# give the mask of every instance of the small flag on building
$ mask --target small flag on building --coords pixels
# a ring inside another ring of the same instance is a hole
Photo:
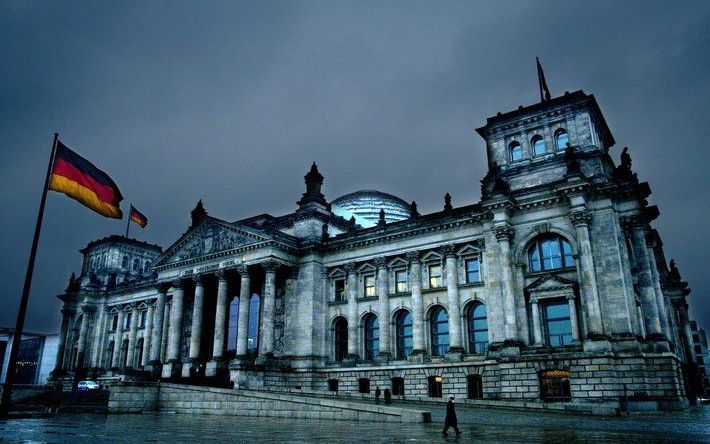
[[[48,189],[62,193],[74,199],[83,205],[106,217],[118,219],[122,219],[122,212],[120,208],[120,203],[123,198],[116,184],[107,174],[85,159],[64,145],[61,141],[57,141],[57,145]]]
[[[539,85],[541,100],[541,102],[551,99],[551,94],[545,79],[544,72],[542,68],[540,63],[539,58],[536,57]]]
[[[147,225],[148,220],[147,217],[140,212],[132,205],[130,207],[130,220],[137,224],[143,228]]]

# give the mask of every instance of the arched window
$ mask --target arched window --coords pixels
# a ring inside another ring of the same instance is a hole
[[[112,340],[108,345],[107,349],[106,349],[104,365],[105,368],[110,368],[112,365],[114,353],[114,343]]]
[[[135,345],[134,359],[133,368],[137,369],[138,368],[142,367],[142,363],[144,346],[144,340],[145,339],[141,338],[137,341],[136,347]]]
[[[121,346],[120,355],[120,366],[121,368],[125,368],[127,363],[128,347],[128,340],[124,340]]]
[[[485,305],[481,303],[475,303],[470,305],[467,314],[468,321],[469,353],[481,354],[485,353],[488,347],[487,309]]]
[[[122,259],[121,266],[124,269],[128,269],[129,259],[127,255],[124,255]]]
[[[140,264],[140,260],[138,259],[134,259],[133,264],[133,271],[137,271],[136,272],[140,271],[141,267]]]
[[[515,141],[511,142],[509,146],[510,158],[512,162],[518,161],[522,160],[523,156],[522,148],[519,142]]]
[[[379,325],[377,317],[372,314],[365,316],[364,325],[365,358],[365,360],[372,360],[378,355],[379,347]]]
[[[406,359],[412,351],[413,347],[413,331],[412,316],[410,312],[402,309],[396,316],[396,357],[399,359]]]
[[[536,135],[532,137],[531,141],[531,145],[533,149],[533,152],[536,156],[545,154],[546,150],[545,144],[543,139],[541,135]]]
[[[247,350],[249,354],[256,354],[258,351],[259,331],[260,317],[260,296],[255,293],[251,296],[249,308],[249,316],[248,337]]]
[[[346,319],[342,317],[338,317],[334,323],[334,330],[335,352],[335,360],[339,362],[343,360],[347,356],[348,336],[348,323]]]
[[[229,306],[228,325],[228,329],[227,342],[226,346],[228,351],[236,351],[238,321],[239,297],[234,297]]]
[[[152,265],[151,261],[146,261],[144,265],[144,273],[146,273],[146,274],[150,272],[151,265]]]
[[[531,271],[536,271],[549,270],[572,267],[574,266],[574,260],[570,244],[563,237],[556,235],[539,237],[531,246],[528,251],[529,263],[529,267]]]
[[[569,141],[568,134],[565,129],[561,128],[555,132],[555,146],[557,151],[564,151],[566,148]]]
[[[449,333],[448,316],[446,310],[442,307],[438,306],[432,311],[430,319],[431,327],[431,335],[432,355],[437,356],[443,356],[448,352],[449,344]]]

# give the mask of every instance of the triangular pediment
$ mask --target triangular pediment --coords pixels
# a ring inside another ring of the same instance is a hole
[[[538,292],[551,291],[574,288],[575,282],[569,280],[553,274],[548,274],[539,278],[525,288],[528,292]]]
[[[211,255],[270,240],[271,238],[255,230],[215,219],[210,217],[206,219],[197,226],[186,233],[165,252],[157,261],[155,267]]]

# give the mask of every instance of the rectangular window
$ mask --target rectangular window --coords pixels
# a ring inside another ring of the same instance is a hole
[[[547,303],[543,305],[543,315],[547,344],[551,346],[562,346],[572,343],[572,336],[569,306],[567,301],[560,301]]]
[[[116,331],[117,330],[118,322],[118,315],[114,315],[112,319],[112,331]]]
[[[367,297],[374,297],[376,296],[375,285],[375,279],[374,275],[369,275],[371,276],[365,276],[364,279],[364,296]]]
[[[145,328],[146,324],[147,315],[147,311],[142,311],[141,313],[140,324],[140,328]]]
[[[540,373],[540,396],[543,401],[562,401],[571,399],[571,394],[569,376],[569,371],[565,370],[545,370]]]
[[[393,377],[391,381],[392,383],[392,394],[396,396],[404,396],[404,378],[400,377]]]
[[[329,379],[328,382],[328,390],[332,392],[337,392],[338,390],[338,380],[336,379]]]
[[[429,284],[430,288],[437,288],[442,286],[442,270],[441,265],[429,265]]]
[[[480,266],[478,258],[471,258],[465,260],[466,282],[469,283],[473,283],[480,282]]]
[[[358,381],[358,388],[359,393],[368,394],[370,393],[370,380],[367,378],[359,378]]]
[[[482,399],[483,395],[482,376],[480,375],[472,374],[467,376],[467,389],[468,399]]]
[[[408,276],[406,270],[400,270],[395,272],[396,293],[403,293],[408,291]]]
[[[124,329],[129,329],[131,321],[132,313],[127,313],[124,324]]]
[[[442,376],[428,376],[428,397],[441,398],[442,396]]]
[[[337,301],[342,301],[346,300],[345,287],[345,280],[343,279],[338,279],[334,281],[334,300]]]

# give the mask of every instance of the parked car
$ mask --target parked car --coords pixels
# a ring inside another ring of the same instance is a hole
[[[88,380],[86,381],[80,381],[77,386],[77,391],[80,392],[98,390],[100,390],[100,386],[97,382]]]

